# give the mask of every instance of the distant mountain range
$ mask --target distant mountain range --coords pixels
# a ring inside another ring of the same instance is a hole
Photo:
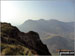
[[[19,29],[24,32],[28,32],[28,31],[35,31],[35,32],[38,32],[40,34],[40,37],[44,43],[48,45],[48,48],[51,48],[51,51],[55,50],[57,48],[57,49],[60,49],[60,48],[63,49],[64,48],[64,49],[70,49],[73,50],[75,48],[73,46],[75,44],[73,43],[74,42],[74,24],[75,22],[61,22],[62,21],[54,20],[54,19],[51,19],[51,20],[44,20],[44,19],[40,19],[40,20],[28,20],[24,22],[23,24],[20,25],[20,26],[18,26]],[[60,44],[62,44],[61,47],[60,47]],[[57,36],[59,36],[58,38]],[[55,47],[57,47],[55,48]],[[59,40],[58,40],[59,39]],[[69,40],[70,40],[70,41]],[[65,43],[66,42],[66,43]],[[53,46],[54,46],[54,47]],[[63,48],[62,48],[63,47]]]
[[[41,32],[48,32],[58,34],[58,33],[69,32],[74,32],[74,22],[63,22],[56,20],[47,20],[41,19],[39,20],[29,20],[25,21],[22,25],[19,26],[20,30],[23,30],[25,32],[29,32],[27,31],[33,30],[39,32],[41,29]],[[24,28],[25,27],[27,28]]]

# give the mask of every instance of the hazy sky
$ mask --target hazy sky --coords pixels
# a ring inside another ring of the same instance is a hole
[[[52,1],[1,1],[1,21],[4,22],[9,22],[13,24],[13,25],[17,25],[21,24],[25,21],[29,19],[37,20],[40,19],[47,19],[45,20],[51,19],[55,19],[63,21],[74,21],[75,17],[75,13],[74,15],[75,11],[74,12],[75,6],[74,8],[75,4],[74,0],[69,0],[71,1],[67,0],[61,1],[63,0],[59,1],[60,0],[54,0]]]

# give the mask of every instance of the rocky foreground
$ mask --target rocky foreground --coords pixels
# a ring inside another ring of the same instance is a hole
[[[6,23],[1,23],[0,29],[1,28],[0,34],[1,38],[0,36],[1,41],[1,45],[0,43],[1,49],[1,54],[4,55],[50,55],[51,56],[51,54],[50,54],[46,45],[42,43],[38,34],[39,33],[37,33],[33,31],[31,31],[27,33],[22,32],[17,29],[19,28],[15,28],[17,27],[10,25],[12,24]]]

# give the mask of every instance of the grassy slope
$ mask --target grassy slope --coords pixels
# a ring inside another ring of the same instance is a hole
[[[14,45],[2,43],[0,44],[2,48],[1,49],[2,55],[32,55],[33,53],[31,52],[33,51],[23,46],[19,45]]]

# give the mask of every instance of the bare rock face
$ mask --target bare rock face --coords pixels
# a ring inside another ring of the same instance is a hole
[[[8,54],[9,55],[10,52],[11,52],[11,49],[14,49],[14,50],[16,49],[17,50],[19,49],[19,51],[16,51],[18,54],[22,54],[22,55],[50,55],[51,56],[51,54],[49,53],[47,46],[45,44],[42,43],[39,37],[39,34],[33,31],[31,31],[27,33],[21,32],[18,29],[10,24],[7,23],[1,23],[0,29],[1,28],[0,36],[1,35],[1,51],[4,55]],[[10,51],[8,51],[9,53],[5,52],[4,50],[6,50],[8,48]],[[21,53],[19,52],[21,49],[24,49],[21,52],[23,53]],[[14,55],[18,55],[16,53],[13,52]],[[25,53],[26,49],[28,50],[27,53]],[[15,46],[19,46],[19,47],[15,47]],[[9,47],[11,47],[10,50]],[[11,47],[13,45],[13,47]],[[18,48],[21,47],[21,48]],[[8,47],[6,48],[6,47]],[[5,44],[5,45],[4,44]],[[6,48],[6,49],[5,49]],[[31,53],[31,54],[30,54]]]
[[[31,31],[27,33],[26,33],[20,37],[26,44],[29,48],[36,50],[38,54],[43,55],[50,55],[49,51],[48,50],[46,45],[42,43],[39,37],[38,33]],[[19,33],[19,35],[20,35],[20,34]],[[23,36],[23,37],[22,38],[22,36]]]

